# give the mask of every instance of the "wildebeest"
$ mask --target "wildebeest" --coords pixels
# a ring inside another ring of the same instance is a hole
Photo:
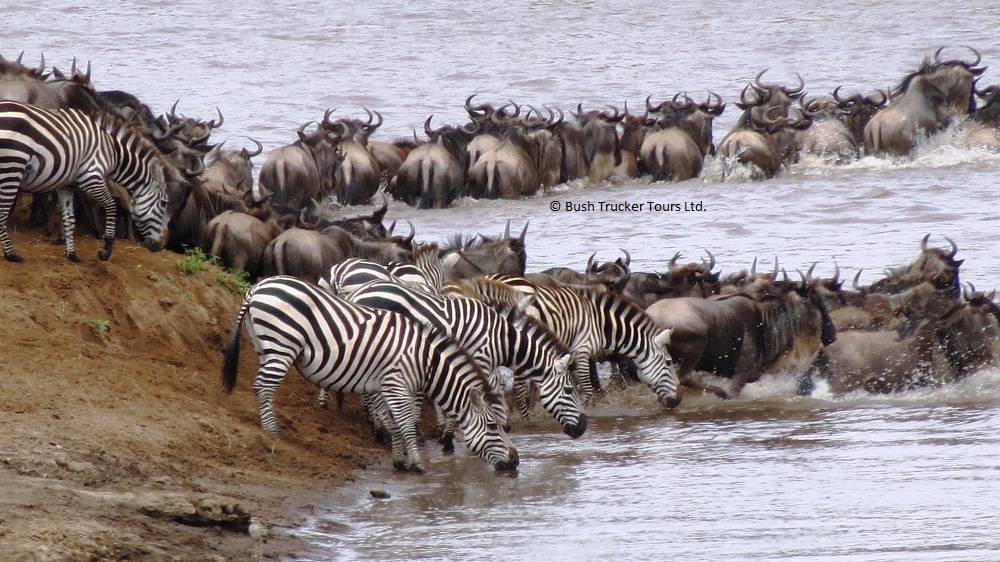
[[[802,110],[810,119],[810,126],[796,133],[796,144],[800,156],[814,156],[834,164],[842,164],[856,159],[859,155],[859,148],[850,129],[843,119],[839,103],[832,97],[823,96],[809,100],[801,97]]]
[[[253,189],[254,181],[252,158],[261,154],[263,150],[263,145],[254,139],[250,139],[256,146],[255,151],[250,151],[245,148],[222,151],[222,142],[210,153],[201,177],[204,186],[208,189],[225,193],[246,199]]]
[[[391,262],[410,262],[412,257],[412,236],[381,240],[361,240],[340,227],[330,225],[318,230],[294,228],[284,231],[269,243],[263,255],[262,276],[289,275],[314,284],[328,273],[333,265],[349,258],[361,258],[385,265]]]
[[[926,59],[918,70],[907,75],[892,92],[889,105],[872,117],[865,129],[864,143],[866,155],[909,156],[920,138],[932,135],[949,125],[954,117],[967,114],[975,108],[974,80],[985,71],[986,67],[976,68],[982,59],[978,51],[970,48],[976,58],[971,62],[956,60],[941,61],[942,46],[931,58]]]
[[[738,394],[745,384],[757,381],[764,373],[777,372],[795,366],[801,361],[810,364],[818,351],[836,340],[837,334],[821,299],[810,287],[806,279],[800,284],[777,284],[756,299],[744,294],[708,299],[687,297],[661,300],[648,307],[645,312],[660,326],[673,328],[669,350],[683,384],[712,392],[723,398]],[[708,384],[693,376],[696,371],[732,379],[730,392]]]
[[[430,139],[428,143],[416,147],[410,152],[394,178],[390,181],[389,190],[393,197],[410,205],[419,205],[420,209],[448,207],[459,196],[465,183],[466,146],[477,131],[475,123],[460,127],[446,125],[432,130],[429,126],[434,115],[430,115],[424,123],[424,131]]]
[[[631,272],[623,290],[624,294],[642,307],[646,307],[664,298],[691,297],[705,298],[719,292],[719,272],[713,272],[716,262],[714,256],[706,250],[709,259],[700,263],[693,262],[683,265],[677,265],[677,261],[682,255],[678,252],[668,261],[668,269],[667,273],[649,272]]]
[[[469,194],[475,198],[494,198],[514,199],[524,196],[534,195],[540,188],[554,185],[561,176],[561,146],[550,130],[543,128],[532,131],[523,131],[513,127],[508,130],[504,139],[492,149],[480,155],[478,159],[469,169]]]
[[[381,171],[378,161],[368,148],[368,138],[384,122],[380,113],[364,109],[368,115],[367,121],[346,118],[331,122],[325,117],[322,126],[340,140],[335,149],[337,153],[333,182],[333,192],[339,202],[349,205],[367,204],[375,194],[381,181]]]
[[[528,226],[527,222],[517,238],[512,237],[510,231],[510,222],[508,221],[503,235],[499,238],[492,238],[481,235],[468,240],[460,235],[454,236],[449,245],[441,249],[440,258],[445,270],[445,281],[454,281],[497,273],[503,274],[520,275],[525,274],[526,262],[525,239]]]
[[[970,147],[983,148],[996,152],[1000,152],[1000,85],[991,85],[980,90],[976,90],[975,95],[982,101],[970,115],[971,119],[964,124],[963,144]]]
[[[767,178],[775,176],[783,164],[791,164],[797,155],[795,137],[795,131],[808,127],[809,119],[799,111],[795,117],[790,114],[791,103],[802,95],[804,85],[801,80],[798,88],[792,89],[786,87],[759,83],[762,72],[745,88],[736,104],[743,112],[737,122],[720,143],[716,152],[728,169],[735,161],[744,166],[752,165]],[[747,98],[747,92],[752,87],[752,97]]]
[[[928,274],[936,275],[943,274],[951,279],[951,287],[954,297],[958,298],[961,288],[959,277],[959,269],[964,260],[955,260],[958,250],[957,244],[949,238],[945,237],[950,246],[950,250],[929,247],[928,242],[930,235],[929,232],[921,241],[921,252],[917,259],[909,265],[887,269],[887,276],[871,285],[871,291],[889,294],[897,293],[926,281]]]
[[[711,94],[706,102],[700,104],[685,96],[685,103],[681,104],[676,101],[679,94],[674,99],[655,106],[651,105],[648,96],[646,102],[648,114],[656,114],[671,106],[665,115],[658,118],[645,135],[639,149],[641,168],[652,175],[652,181],[681,181],[696,177],[700,174],[705,156],[716,152],[712,137],[712,126],[714,118],[722,114],[726,107],[717,94]],[[713,96],[718,100],[712,104]]]
[[[956,381],[985,366],[996,365],[1000,356],[1000,311],[991,298],[978,293],[971,296],[966,303],[957,303],[945,312],[909,325],[902,325],[898,331],[878,331],[850,330],[839,333],[837,341],[821,351],[813,367],[800,382],[800,390],[805,394],[813,389],[813,376],[825,380],[832,392],[839,394],[861,389],[873,393],[888,393],[928,386],[938,386]]]
[[[269,208],[252,209],[247,212],[225,211],[212,219],[206,227],[203,248],[208,254],[218,257],[227,268],[245,271],[252,282],[260,276],[264,251],[268,244],[281,233],[281,229],[270,215]]]
[[[318,129],[309,135],[304,132],[309,123],[304,123],[297,131],[300,140],[271,150],[261,168],[258,181],[253,192],[253,201],[258,204],[266,201],[277,207],[298,211],[312,199],[321,198],[332,191],[333,171],[336,165],[334,146],[324,130]]]

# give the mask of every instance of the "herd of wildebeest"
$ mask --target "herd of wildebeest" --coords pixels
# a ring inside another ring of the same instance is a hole
[[[335,117],[329,109],[315,127],[303,123],[294,142],[269,151],[256,179],[252,162],[264,149],[228,149],[209,140],[224,118],[203,120],[177,115],[176,105],[159,117],[131,93],[97,89],[75,62],[70,73],[0,57],[0,97],[55,110],[72,108],[112,115],[155,142],[164,166],[170,220],[166,248],[180,252],[199,246],[229,267],[248,272],[252,281],[287,275],[337,292],[336,266],[350,260],[381,267],[415,263],[418,289],[471,298],[457,288],[464,281],[492,276],[530,294],[545,286],[576,289],[584,300],[613,297],[626,310],[669,332],[654,339],[672,359],[670,368],[681,385],[728,397],[766,373],[791,370],[799,374],[799,392],[808,394],[821,379],[837,394],[859,390],[884,393],[956,381],[1000,360],[1000,312],[992,297],[960,283],[956,244],[935,248],[925,236],[914,262],[892,268],[875,284],[845,287],[838,273],[827,279],[813,278],[813,271],[788,273],[778,266],[721,275],[710,252],[701,262],[683,263],[675,254],[663,272],[633,272],[628,254],[610,263],[591,261],[581,270],[563,268],[526,273],[527,229],[498,236],[458,236],[442,243],[416,241],[412,225],[404,236],[384,221],[390,199],[422,208],[444,208],[460,197],[517,199],[578,178],[597,184],[615,175],[675,182],[699,176],[706,158],[720,158],[726,170],[741,164],[767,179],[806,154],[841,163],[866,155],[907,157],[921,139],[961,121],[964,142],[1000,151],[1000,86],[978,87],[981,57],[972,49],[972,60],[944,60],[939,49],[891,90],[867,94],[806,96],[803,78],[793,87],[764,82],[762,70],[734,103],[743,113],[716,148],[711,125],[727,106],[716,93],[701,102],[680,93],[660,102],[647,97],[641,114],[612,106],[599,110],[524,107],[511,101],[499,106],[467,97],[468,123],[432,127],[432,115],[423,123],[426,137],[379,141],[370,138],[384,121],[378,112],[365,109],[366,118]],[[610,344],[589,354],[588,361],[610,361],[626,380],[636,380],[637,347]],[[30,221],[57,234],[59,213],[55,195],[41,193],[30,202]],[[79,193],[74,203],[81,227],[102,236],[102,211]],[[345,216],[339,205],[378,204],[370,215]],[[121,212],[119,238],[133,235],[127,212]],[[407,277],[390,275],[391,282],[412,283]],[[572,350],[573,339],[561,343]]]

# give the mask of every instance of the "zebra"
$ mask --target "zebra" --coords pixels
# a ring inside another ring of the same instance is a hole
[[[634,303],[627,298],[602,286],[586,287],[571,286],[548,287],[537,285],[522,277],[506,275],[495,275],[482,278],[469,279],[446,285],[444,292],[477,298],[492,305],[510,305],[529,293],[536,297],[529,313],[543,323],[572,351],[575,380],[583,391],[586,400],[595,392],[589,370],[589,359],[607,350],[633,360],[637,366],[639,378],[652,387],[662,405],[669,408],[679,406],[678,378],[667,348],[672,330],[660,328]],[[515,397],[527,395],[524,390],[515,390]]]
[[[116,204],[108,185],[110,181],[125,188],[131,197],[130,211],[147,248],[153,251],[162,250],[166,237],[167,215],[167,187],[159,151],[144,135],[108,114],[91,115],[75,109],[53,111],[15,102],[0,102],[0,239],[6,260],[13,262],[25,261],[14,250],[7,228],[7,221],[19,192],[38,194],[56,191],[62,208],[62,220],[67,259],[78,263],[73,237],[75,219],[70,188],[75,187],[97,200],[105,210],[104,246],[98,252],[99,259],[105,261],[111,257],[115,232]]]
[[[526,310],[534,300],[532,295],[525,296],[514,306],[499,312],[481,301],[462,297],[446,297],[398,283],[374,281],[366,284],[351,293],[349,300],[357,304],[401,313],[447,335],[469,352],[486,373],[494,373],[501,365],[510,368],[520,389],[532,384],[538,385],[542,407],[561,424],[566,434],[575,439],[586,431],[587,421],[569,367],[572,358],[567,348],[543,325],[527,316]],[[518,400],[522,418],[528,419],[527,401]]]
[[[440,258],[440,251],[437,243],[422,243],[417,245],[413,251],[412,264],[404,264],[396,262],[392,262],[388,265],[387,269],[402,280],[427,287],[434,292],[439,293],[442,289],[445,272],[444,265]]]
[[[318,279],[318,285],[338,296],[346,298],[357,288],[371,281],[383,281],[399,283],[406,283],[419,287],[440,291],[444,272],[437,255],[437,244],[419,244],[412,254],[417,265],[392,262],[387,266],[360,258],[349,258],[332,266],[327,277]],[[329,404],[329,395],[321,388],[317,398],[318,405],[325,409]],[[362,403],[366,412],[370,412],[369,401],[365,399]],[[342,400],[342,396],[338,394],[338,400]],[[378,427],[375,434],[379,433]]]
[[[236,383],[243,321],[261,361],[253,389],[258,402],[263,428],[275,434],[281,434],[273,409],[274,392],[293,364],[307,380],[327,390],[378,394],[383,421],[392,436],[393,466],[399,470],[424,471],[417,443],[415,397],[422,392],[457,422],[469,450],[494,466],[498,471],[515,470],[519,462],[517,452],[490,407],[500,401],[490,388],[484,373],[462,349],[449,339],[404,316],[395,313],[359,306],[291,276],[275,276],[259,281],[246,294],[230,334],[222,374],[224,392],[231,393]]]

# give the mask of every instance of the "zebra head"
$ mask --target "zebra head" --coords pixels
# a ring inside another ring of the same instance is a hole
[[[570,371],[570,365],[573,357],[569,354],[564,354],[553,362],[549,373],[544,376],[539,386],[539,395],[542,406],[549,413],[563,426],[564,433],[575,439],[583,435],[587,428],[587,418],[577,388],[575,375]]]
[[[153,159],[149,168],[149,180],[146,185],[132,192],[130,207],[130,212],[139,231],[143,246],[152,251],[156,252],[162,250],[168,235],[168,226],[167,206],[168,202],[167,187],[163,169],[158,160]]]
[[[678,379],[671,356],[667,348],[673,328],[666,328],[648,336],[650,344],[646,346],[646,352],[643,357],[635,359],[639,378],[651,386],[658,397],[661,404],[668,408],[673,408],[679,405],[681,400],[678,391]]]
[[[494,411],[488,407],[480,407],[461,426],[467,448],[479,457],[493,465],[497,471],[515,471],[519,463],[518,453],[498,420]]]

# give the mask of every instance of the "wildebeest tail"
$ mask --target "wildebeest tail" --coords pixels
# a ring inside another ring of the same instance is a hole
[[[419,206],[420,209],[428,209],[434,207],[434,195],[433,191],[434,171],[434,162],[422,162],[418,170],[418,174],[421,191],[421,200]],[[442,201],[442,206],[445,204]]]
[[[230,394],[233,390],[237,380],[240,351],[241,337],[241,330],[244,319],[249,309],[250,297],[253,292],[252,288],[244,300],[231,331],[229,340],[225,352],[225,359],[222,374],[222,382],[225,393]]]

